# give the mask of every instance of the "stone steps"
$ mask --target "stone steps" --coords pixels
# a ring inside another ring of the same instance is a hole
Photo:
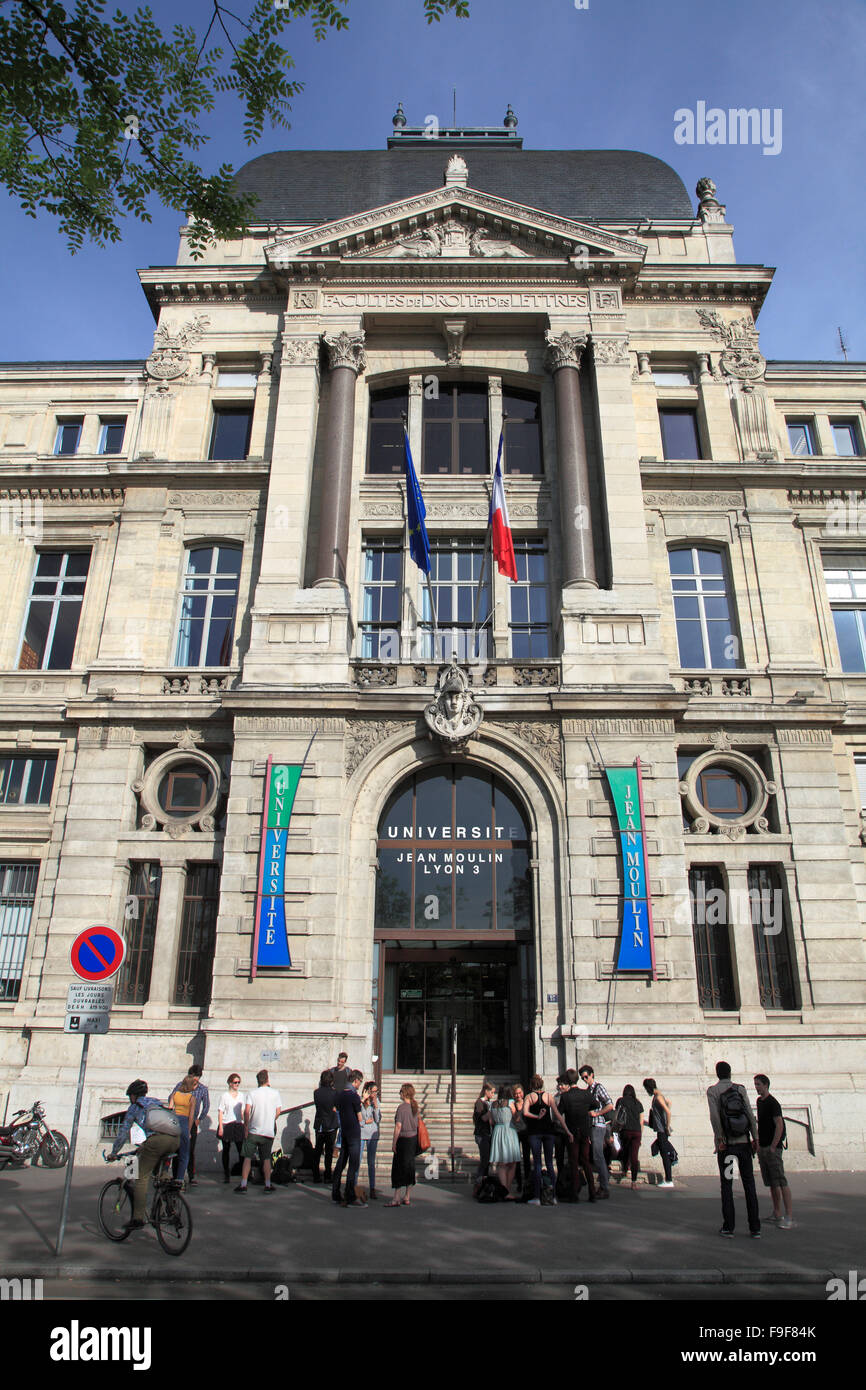
[[[409,1081],[415,1088],[416,1099],[431,1138],[431,1149],[438,1159],[443,1176],[450,1172],[451,1116],[451,1072],[417,1074],[387,1074],[381,1079],[380,1096],[383,1117],[380,1153],[387,1154],[390,1149],[394,1113],[400,1102],[399,1089]],[[473,1177],[478,1166],[478,1150],[474,1140],[473,1107],[485,1078],[496,1085],[512,1083],[515,1078],[493,1076],[487,1077],[459,1074],[457,1078],[454,1118],[455,1172],[457,1176]]]

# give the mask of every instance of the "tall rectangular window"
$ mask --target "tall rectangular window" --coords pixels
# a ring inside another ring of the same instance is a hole
[[[824,577],[836,632],[842,671],[854,673],[866,673],[866,553],[824,555]]]
[[[78,450],[83,424],[83,417],[77,417],[57,420],[57,432],[55,437],[54,454],[59,456],[64,455],[75,455]]]
[[[860,446],[857,426],[854,421],[836,420],[831,420],[830,424],[833,433],[836,453],[838,457],[850,457],[857,456],[862,452]]]
[[[118,1004],[142,1004],[148,1002],[156,931],[161,883],[161,865],[157,862],[139,862],[130,864],[130,878],[123,923],[121,930],[126,942],[126,955],[116,978],[114,1002]]]
[[[212,433],[208,457],[212,460],[241,460],[247,458],[250,438],[253,412],[251,407],[225,407],[214,407]]]
[[[486,383],[462,384],[440,383],[438,396],[423,401],[423,434],[422,469],[425,474],[479,475],[489,473],[488,422],[488,392]]]
[[[796,420],[786,419],[790,452],[793,457],[814,455],[816,451],[813,427],[811,421],[805,420]]]
[[[733,1011],[737,1006],[733,961],[731,948],[728,903],[721,872],[715,865],[694,866],[689,872],[689,889],[692,912],[693,935],[699,1003],[701,1008],[708,1011]]]
[[[393,661],[399,659],[399,638],[401,623],[402,540],[397,538],[366,539],[364,550],[364,578],[360,630],[360,657],[374,660],[384,656]]]
[[[174,998],[174,1004],[202,1007],[206,1006],[210,1000],[219,898],[220,866],[215,863],[188,863],[187,867]]]
[[[21,805],[50,805],[57,760],[55,754],[39,756],[0,755],[0,806]]]
[[[766,1010],[792,1010],[798,1007],[791,938],[782,883],[782,871],[778,865],[751,865],[748,871],[748,884],[760,1000]]]
[[[191,549],[188,553],[182,594],[175,666],[224,667],[231,665],[232,645],[242,554],[241,548],[229,546],[210,546]]]
[[[16,1002],[19,997],[25,956],[40,865],[36,863],[20,863],[0,862],[0,1002]]]
[[[370,398],[367,470],[369,474],[402,474],[404,470],[404,419],[408,413],[408,390],[406,385],[372,392]]]
[[[504,387],[502,399],[503,413],[505,470],[508,475],[540,476],[542,472],[541,408],[539,395],[529,392]]]
[[[511,609],[511,655],[520,659],[541,659],[551,655],[546,541],[539,539],[514,538],[514,545],[518,582],[509,586]]]
[[[722,669],[740,667],[739,641],[735,632],[723,555],[721,551],[700,549],[696,547],[679,547],[668,552],[681,668],[687,669]]]
[[[665,460],[698,460],[702,458],[699,435],[696,410],[692,409],[660,407],[659,414],[663,447],[663,456]]]
[[[492,648],[492,638],[487,632],[491,617],[490,563],[485,568],[485,574],[479,597],[475,625],[473,618],[485,547],[484,540],[431,540],[431,561],[430,584],[434,598],[440,638],[439,651],[434,653],[433,620],[428,587],[424,577],[419,574],[418,609],[420,613],[422,660],[444,659],[467,660],[474,655],[476,645],[481,653]]]
[[[122,417],[101,417],[98,451],[100,455],[116,455],[122,451],[126,427],[126,416]]]
[[[53,551],[40,551],[32,586],[25,629],[18,669],[71,669],[90,559],[90,550],[69,552]]]

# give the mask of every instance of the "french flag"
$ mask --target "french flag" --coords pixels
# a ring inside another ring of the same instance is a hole
[[[492,530],[492,552],[500,574],[504,575],[514,582],[518,581],[512,534],[503,483],[501,466],[504,430],[500,435],[496,467],[494,476],[488,524]]]

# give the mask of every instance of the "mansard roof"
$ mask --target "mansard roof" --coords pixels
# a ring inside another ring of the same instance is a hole
[[[616,222],[643,219],[692,219],[695,211],[680,177],[664,161],[636,151],[486,149],[473,148],[460,151],[468,161],[468,187],[526,206],[580,221]],[[236,175],[237,190],[255,193],[260,198],[252,218],[255,224],[317,225],[351,215],[365,208],[382,207],[421,194],[442,184],[444,167],[454,147],[431,138],[428,148],[391,149],[386,151],[283,151],[259,156],[243,166]]]

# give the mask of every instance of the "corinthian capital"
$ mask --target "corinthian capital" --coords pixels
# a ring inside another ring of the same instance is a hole
[[[547,370],[554,373],[565,367],[580,368],[582,353],[586,345],[587,339],[585,334],[572,334],[566,331],[557,337],[552,331],[548,330],[545,335],[547,344],[546,361]]]
[[[353,334],[343,331],[333,336],[325,335],[323,341],[328,353],[329,366],[331,370],[341,367],[348,367],[358,375],[366,368],[366,356],[364,348],[364,331]]]

